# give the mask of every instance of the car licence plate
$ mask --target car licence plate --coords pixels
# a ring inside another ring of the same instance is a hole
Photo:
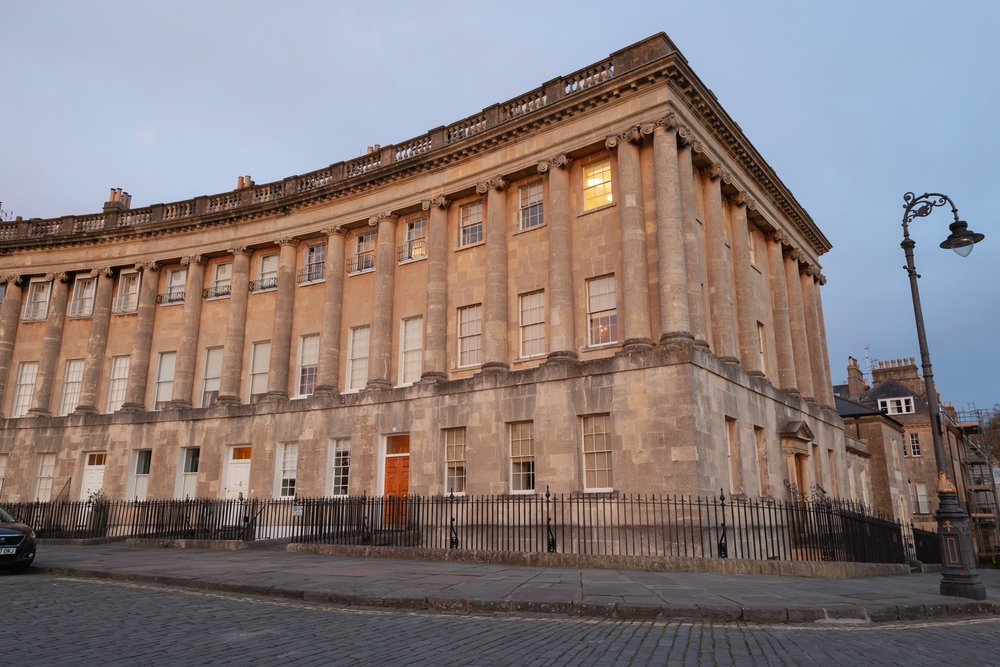
[[[12,555],[16,553],[16,547],[9,547],[5,548],[0,548],[0,555]]]

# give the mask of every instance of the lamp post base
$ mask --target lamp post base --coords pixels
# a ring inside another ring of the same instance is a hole
[[[940,585],[940,594],[959,597],[975,600],[986,600],[986,588],[977,571],[975,553],[967,524],[968,517],[957,501],[957,495],[954,487],[941,472],[938,488],[939,505],[936,516],[941,544],[942,578]]]

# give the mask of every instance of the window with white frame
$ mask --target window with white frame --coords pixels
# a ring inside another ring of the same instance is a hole
[[[537,356],[545,354],[545,308],[544,291],[537,291],[519,296],[519,304],[520,318],[519,322],[520,340],[520,357],[524,358]]]
[[[478,243],[483,240],[483,234],[482,201],[477,201],[460,207],[459,242],[459,247],[463,247]]]
[[[533,492],[535,488],[535,465],[533,427],[533,422],[512,423],[508,425],[510,452],[510,488],[512,493],[525,492]]]
[[[610,275],[591,279],[587,281],[588,346],[598,346],[612,344],[618,342],[615,275]]]
[[[257,279],[254,285],[254,291],[257,292],[266,290],[275,289],[277,285],[277,279],[278,263],[279,257],[278,253],[271,253],[260,256],[258,263],[258,270]]]
[[[197,487],[197,479],[200,462],[200,448],[187,448],[182,450],[183,462],[183,468],[180,493],[179,498],[192,498],[196,497]]]
[[[223,347],[215,347],[213,348],[206,348],[203,370],[203,377],[201,394],[200,407],[211,407],[216,401],[220,390],[223,353]]]
[[[36,501],[43,502],[47,502],[51,500],[51,496],[56,460],[56,453],[45,453],[39,455],[39,463],[38,476],[36,486]]]
[[[912,433],[909,435],[910,449],[913,457],[921,457],[921,450],[919,437],[919,433]]]
[[[106,408],[106,413],[112,413],[120,410],[125,398],[129,368],[130,356],[114,356],[111,361]]]
[[[10,416],[15,418],[25,416],[31,407],[36,378],[38,367],[38,362],[19,362],[15,389]]]
[[[160,304],[182,303],[185,299],[186,279],[187,271],[186,267],[168,270],[166,277],[166,290],[160,299]]]
[[[916,484],[917,506],[916,511],[920,514],[930,514],[930,504],[926,484],[919,483]]]
[[[308,396],[314,393],[317,379],[320,333],[300,336],[299,346],[297,378],[297,396]]]
[[[264,397],[267,392],[267,384],[271,341],[262,341],[253,343],[251,352],[250,367],[250,373],[248,383],[248,403],[255,403]]]
[[[458,315],[458,337],[459,367],[475,366],[481,364],[482,332],[482,321],[481,304],[459,308]]]
[[[914,405],[912,397],[905,397],[901,398],[879,399],[878,404],[881,412],[892,415],[897,414],[909,414],[914,412]]]
[[[464,494],[466,490],[466,463],[465,428],[444,429],[446,470],[446,494]]]
[[[757,237],[757,233],[756,228],[749,226],[748,231],[749,256],[751,263],[755,266],[759,266],[759,261]]]
[[[307,245],[305,255],[305,265],[300,277],[300,284],[314,282],[324,279],[324,274],[326,250],[326,244],[322,244]]]
[[[172,387],[174,375],[176,356],[176,351],[162,352],[158,356],[156,379],[154,390],[153,410],[159,410],[166,409],[172,397]]]
[[[76,360],[67,360],[65,364],[62,393],[59,414],[62,415],[67,415],[74,411],[78,405],[82,384],[82,376],[84,368],[84,360],[78,359]]]
[[[422,369],[422,351],[423,317],[419,316],[402,320],[400,328],[400,361],[399,365],[400,371],[400,385],[408,385],[420,380]]]
[[[4,453],[0,453],[0,499],[4,498],[3,497],[3,490],[6,471],[7,466],[8,454]]]
[[[764,324],[760,322],[757,322],[758,353],[761,372],[767,373],[766,335]]]
[[[74,281],[73,294],[69,305],[68,316],[72,318],[77,317],[87,317],[91,316],[93,312],[96,283],[97,279],[92,276],[82,276],[78,275]]]
[[[351,328],[349,332],[348,350],[349,354],[346,385],[348,390],[359,390],[364,388],[367,381],[370,327],[366,325],[359,327]]]
[[[299,447],[297,442],[281,443],[281,448],[279,475],[279,497],[295,497],[298,453]]]
[[[611,166],[610,158],[583,167],[584,205],[584,211],[592,210],[612,203],[613,199],[612,193]]]
[[[350,438],[339,438],[334,441],[333,448],[331,495],[336,496],[345,496],[349,494],[350,454]]]
[[[609,490],[613,487],[610,421],[610,415],[601,415],[587,416],[582,418],[585,489],[590,490]]]
[[[32,280],[29,285],[28,298],[22,313],[22,319],[26,321],[36,321],[46,319],[52,286],[52,281],[40,281]]]
[[[355,236],[355,255],[350,259],[348,267],[348,274],[355,274],[374,270],[375,262],[375,245],[376,235],[374,231],[364,233],[357,233]]]
[[[119,277],[118,290],[113,309],[115,313],[130,313],[137,311],[140,280],[140,274],[137,272],[123,272]]]
[[[152,450],[136,450],[133,484],[133,498],[138,501],[145,501],[147,497]]]
[[[211,286],[205,291],[205,298],[211,299],[229,296],[231,293],[232,261],[215,263],[212,268],[212,281]]]
[[[426,219],[421,218],[416,220],[409,221],[405,224],[404,235],[404,245],[400,246],[397,251],[397,260],[401,263],[426,258],[426,227],[427,223]]]
[[[543,203],[543,183],[540,181],[523,186],[519,190],[519,228],[523,230],[542,225],[544,222]]]

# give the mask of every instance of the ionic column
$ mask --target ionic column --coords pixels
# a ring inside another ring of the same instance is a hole
[[[675,117],[671,115],[654,124],[652,132],[654,145],[654,182],[656,201],[658,266],[661,332],[660,343],[673,338],[693,339],[688,294],[688,271],[685,253],[685,239]]]
[[[784,252],[784,264],[785,281],[788,293],[789,318],[796,378],[796,384],[802,397],[810,403],[815,403],[815,398],[808,340],[806,329],[806,321],[801,284],[799,277],[799,251],[795,249],[790,249]]]
[[[439,381],[447,379],[447,243],[448,228],[447,213],[451,200],[441,196],[436,198],[422,202],[422,209],[430,211],[428,223],[427,293],[426,298],[422,381]]]
[[[691,332],[695,339],[695,344],[707,348],[707,332],[702,285],[705,280],[704,275],[705,269],[703,264],[696,216],[692,156],[692,144],[690,131],[686,128],[678,128],[678,135],[680,142],[677,155],[679,174],[683,229],[683,242],[687,274],[688,305],[691,324]]]
[[[5,390],[8,383],[8,378],[20,315],[21,301],[22,295],[21,276],[14,274],[0,276],[0,283],[6,285],[0,310],[0,406],[5,405]]]
[[[249,285],[249,263],[251,252],[247,247],[236,247],[228,250],[233,256],[233,274],[230,284],[230,296],[226,338],[223,352],[222,371],[219,394],[215,404],[240,404],[241,400],[239,395],[242,370]]]
[[[323,320],[321,333],[316,393],[338,393],[338,388],[344,277],[345,245],[346,230],[342,227],[338,226],[323,230],[327,237],[324,295]]]
[[[300,240],[291,237],[284,237],[275,242],[279,247],[279,262],[277,274],[276,298],[271,343],[266,400],[282,400],[288,398],[288,389],[289,369],[292,345],[292,327],[295,291],[296,250]]]
[[[136,270],[141,270],[142,274],[138,300],[137,313],[132,352],[129,364],[129,372],[124,400],[121,411],[141,411],[146,409],[145,400],[152,341],[160,265],[154,261],[135,265]]]
[[[486,245],[486,286],[483,310],[483,371],[509,370],[507,345],[508,305],[507,283],[508,275],[506,201],[506,189],[509,183],[499,176],[477,185],[477,193],[487,195]]]
[[[713,341],[713,351],[718,358],[726,363],[739,364],[733,326],[733,308],[730,284],[729,263],[725,254],[725,237],[723,227],[721,182],[722,170],[718,164],[701,171],[705,186],[705,219],[707,254],[707,269]]]
[[[814,396],[821,407],[833,409],[832,400],[826,395],[833,393],[825,391],[829,382],[825,374],[826,364],[823,360],[823,347],[820,334],[820,328],[816,305],[815,284],[813,276],[817,271],[812,265],[807,264],[802,267],[800,276],[811,370],[812,374]]]
[[[753,309],[754,291],[749,248],[749,233],[747,215],[747,207],[756,205],[744,191],[730,199],[730,218],[731,222],[733,266],[735,283],[735,302],[738,327],[739,347],[742,367],[748,374],[760,377],[766,376],[766,369],[762,367],[759,351],[759,333]]]
[[[52,289],[47,316],[33,398],[33,404],[28,412],[28,416],[47,416],[51,414],[49,409],[62,340],[65,319],[69,279],[66,273],[46,275],[46,279],[52,281]]]
[[[574,319],[574,298],[572,264],[572,221],[570,200],[569,169],[573,160],[562,154],[553,158],[540,161],[537,166],[539,173],[548,174],[548,197],[546,215],[549,238],[548,304],[548,361],[571,361],[577,359]]]
[[[170,407],[175,408],[191,407],[192,403],[192,396],[194,385],[194,373],[199,350],[199,340],[202,305],[202,292],[204,283],[205,257],[201,255],[194,255],[181,258],[181,263],[187,267],[183,310]]]
[[[821,287],[826,284],[826,278],[822,274],[817,272],[816,279],[816,284],[814,288],[815,301],[822,353],[822,360],[824,368],[826,381],[825,390],[829,393],[825,394],[827,399],[826,404],[835,409],[835,402],[832,385],[832,377],[829,364],[828,343],[825,328],[825,320],[823,312],[821,294]]]
[[[782,255],[782,241],[786,238],[780,231],[768,233],[766,239],[772,307],[772,315],[778,371],[778,384],[781,389],[789,394],[798,395],[799,391],[797,384],[791,331],[790,327],[788,291],[786,285],[784,262]]]
[[[94,413],[98,412],[99,390],[104,364],[113,296],[113,289],[115,273],[112,268],[107,267],[92,270],[90,275],[95,277],[97,282],[96,286],[88,346],[81,382],[80,396],[75,413]]]
[[[643,204],[638,142],[641,135],[639,128],[634,128],[606,140],[606,146],[609,150],[617,147],[617,164],[619,197],[618,203],[622,257],[623,330],[623,350],[644,350],[652,347],[649,299],[649,281],[644,209]]]
[[[378,228],[375,258],[375,273],[374,304],[369,352],[367,389],[389,389],[392,385],[390,377],[393,313],[396,225],[399,217],[388,212],[370,217],[369,224]]]

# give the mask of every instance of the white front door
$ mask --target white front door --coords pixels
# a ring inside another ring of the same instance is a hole
[[[248,446],[230,447],[226,484],[223,489],[223,498],[229,499],[244,498],[249,497],[249,483],[252,448]]]
[[[91,495],[102,489],[106,458],[106,453],[91,453],[84,455],[86,456],[80,500],[84,501],[89,500]]]

